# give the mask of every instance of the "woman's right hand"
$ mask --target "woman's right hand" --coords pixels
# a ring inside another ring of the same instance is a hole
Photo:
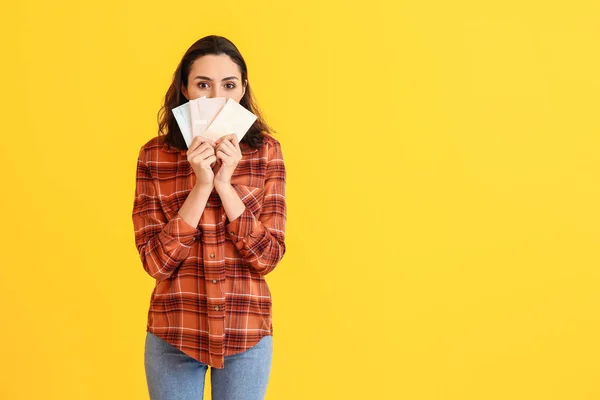
[[[214,173],[212,169],[212,166],[217,160],[214,147],[212,140],[201,136],[195,136],[190,145],[187,152],[187,160],[191,165],[196,177],[196,185],[200,185],[210,187],[214,187]]]

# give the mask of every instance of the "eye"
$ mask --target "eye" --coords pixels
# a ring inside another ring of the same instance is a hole
[[[228,89],[234,89],[236,87],[235,84],[231,83],[227,83],[226,86],[228,86]],[[231,87],[230,87],[227,85],[231,85]]]
[[[200,86],[201,85],[206,84],[206,82],[200,82],[198,85]]]

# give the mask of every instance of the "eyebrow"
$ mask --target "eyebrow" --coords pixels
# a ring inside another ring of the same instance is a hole
[[[205,76],[197,76],[193,79],[195,80],[202,79],[206,80],[213,81],[213,79],[209,77]],[[222,79],[222,81],[229,80],[238,79],[238,78],[234,76],[230,76]]]

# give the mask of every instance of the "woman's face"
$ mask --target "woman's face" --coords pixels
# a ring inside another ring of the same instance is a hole
[[[233,62],[229,56],[225,54],[219,55],[206,55],[196,59],[192,65],[188,78],[188,83],[187,88],[182,86],[182,92],[188,101],[205,96],[208,98],[219,97],[232,98],[239,103],[245,92],[246,82],[241,82],[241,74],[237,65]]]

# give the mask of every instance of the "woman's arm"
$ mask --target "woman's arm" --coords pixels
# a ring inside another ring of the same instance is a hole
[[[272,271],[283,257],[286,249],[285,242],[286,209],[285,190],[286,172],[281,147],[279,141],[274,141],[268,150],[268,161],[264,187],[263,202],[258,220],[248,206],[256,202],[257,188],[237,184],[220,186],[214,186],[221,198],[226,213],[230,222],[226,226],[228,234],[246,262],[260,274],[265,275]]]
[[[194,187],[177,214],[168,221],[163,213],[160,202],[155,190],[153,179],[143,158],[143,154],[141,149],[137,164],[135,195],[132,214],[135,236],[135,241],[144,269],[149,275],[158,280],[164,280],[170,277],[183,260],[188,257],[194,240],[201,235],[201,231],[195,228],[203,211],[210,193],[200,188]]]
[[[181,208],[179,209],[178,214],[191,226],[198,226],[200,220],[212,191],[212,186],[203,186],[197,183],[192,189]]]
[[[246,206],[237,193],[234,188],[231,184],[227,185],[219,186],[216,189],[220,197],[225,211],[227,216],[230,221],[235,219],[239,217],[243,212]]]

